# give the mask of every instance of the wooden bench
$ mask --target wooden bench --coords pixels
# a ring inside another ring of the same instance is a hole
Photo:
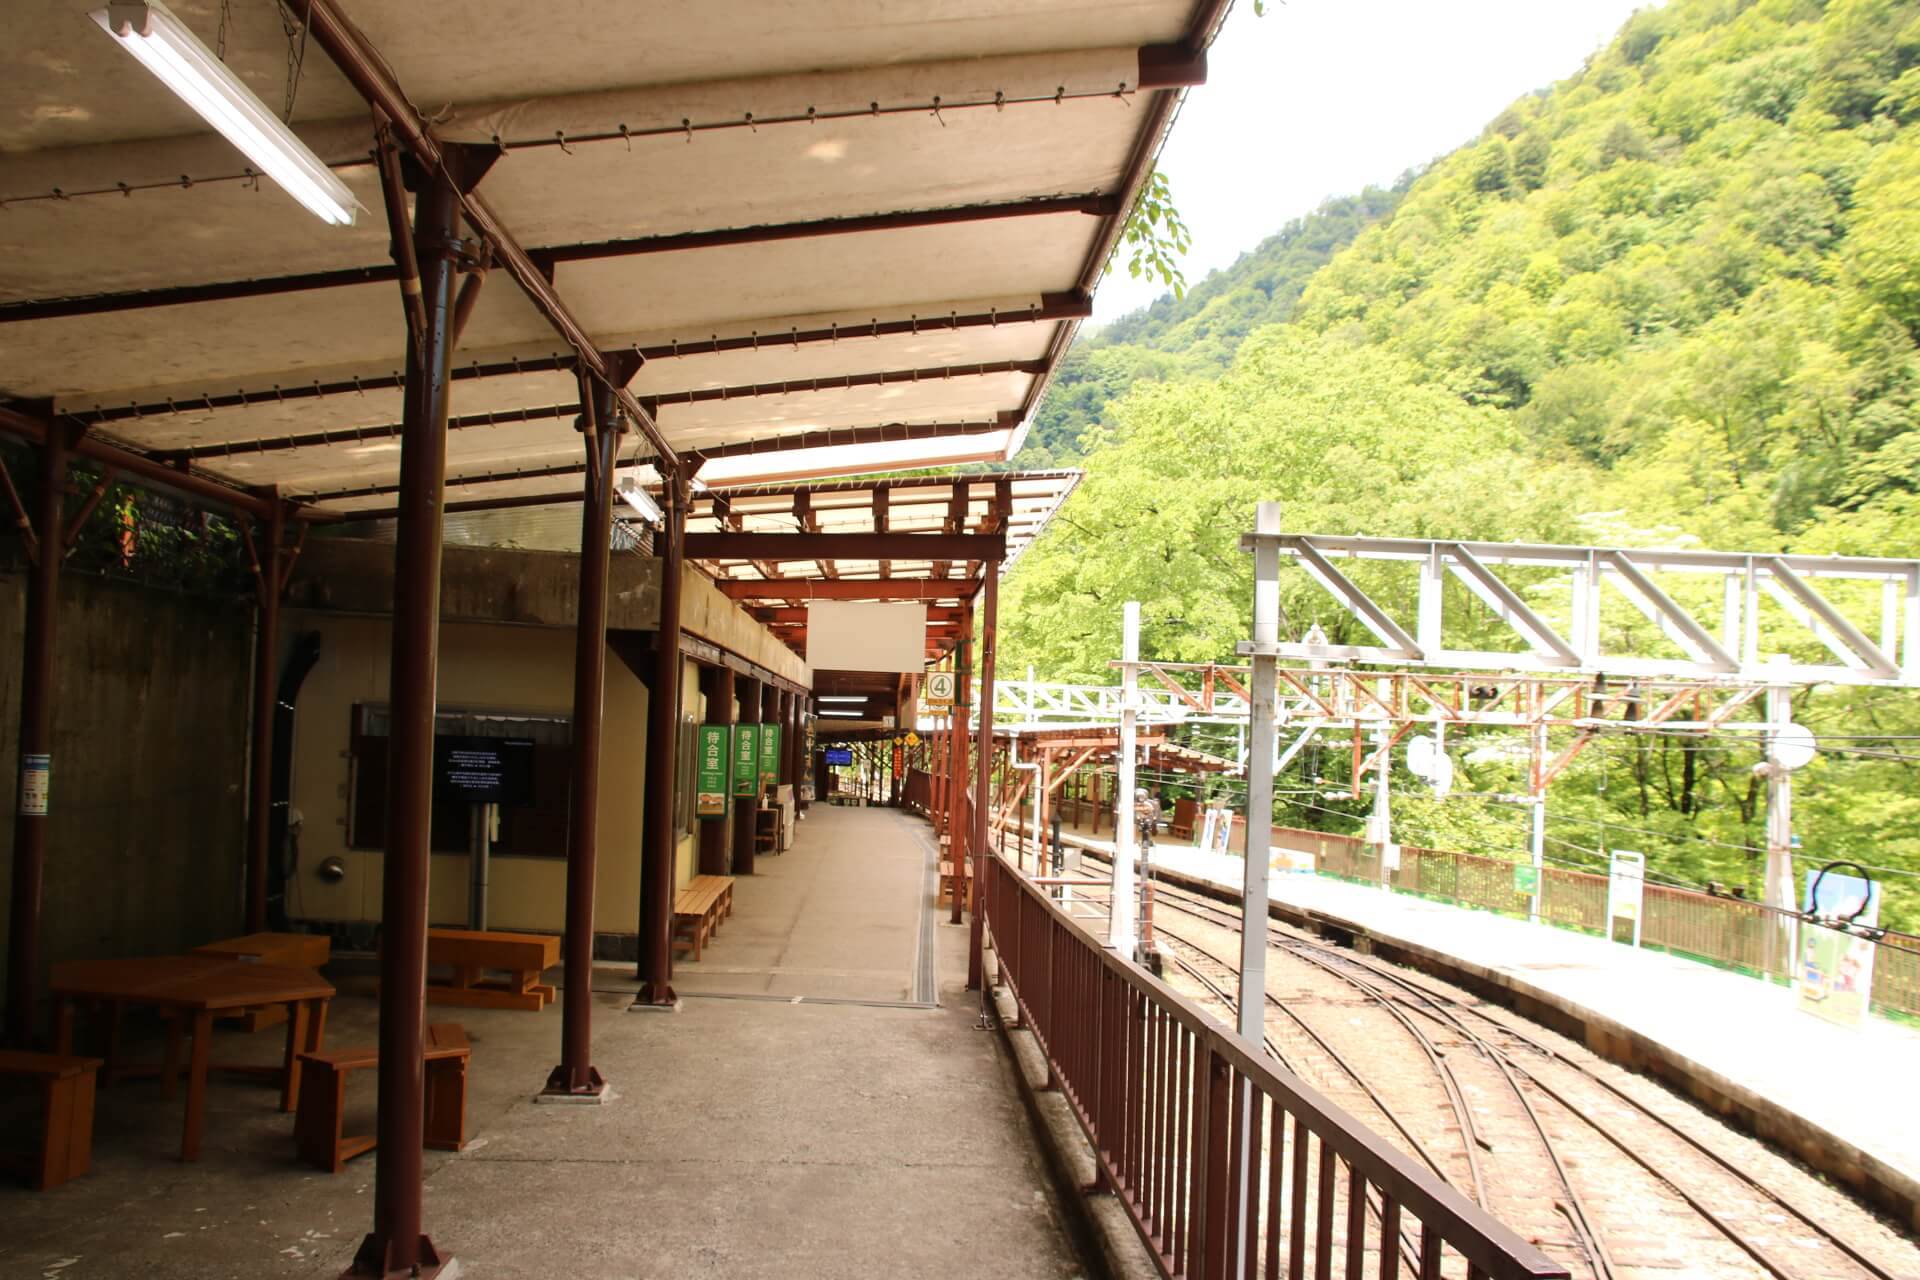
[[[374,1135],[343,1135],[346,1083],[351,1072],[378,1067],[378,1049],[367,1047],[334,1050],[301,1055],[303,1070],[295,1127],[297,1155],[303,1162],[328,1173],[338,1173],[347,1161],[376,1147]],[[471,1050],[465,1029],[457,1024],[435,1024],[426,1028],[424,1096],[424,1145],[431,1149],[460,1150],[465,1146],[465,1111],[467,1074]]]
[[[692,960],[698,961],[706,944],[717,931],[720,922],[731,915],[733,876],[700,875],[695,877],[676,896],[674,907],[674,937],[676,946],[683,944],[690,948]]]
[[[942,859],[939,864],[939,884],[937,902],[946,902],[950,900],[955,880],[952,860]],[[973,876],[973,865],[970,858],[964,864],[964,873],[963,906],[970,910],[972,906]]]
[[[89,1172],[98,1059],[27,1051],[0,1051],[0,1078],[29,1079],[37,1084],[42,1104],[42,1117],[36,1150],[4,1153],[7,1165],[25,1167],[35,1190],[51,1189]]]
[[[555,988],[539,981],[543,970],[558,963],[560,938],[552,935],[433,928],[428,931],[427,964],[451,968],[451,979],[445,983],[429,983],[426,989],[428,1001],[466,1006],[538,1011],[555,998]],[[505,977],[485,978],[487,972],[503,973]]]

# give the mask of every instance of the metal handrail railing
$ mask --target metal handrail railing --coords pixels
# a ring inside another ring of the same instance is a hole
[[[987,858],[986,915],[1002,978],[1045,1056],[1051,1086],[1057,1084],[1094,1148],[1102,1183],[1116,1194],[1164,1275],[1223,1280],[1227,1276],[1396,1280],[1403,1268],[1421,1280],[1464,1274],[1471,1280],[1564,1280],[1569,1272],[1349,1116],[1300,1078],[1271,1061],[1138,965],[1117,956],[1002,857]]]

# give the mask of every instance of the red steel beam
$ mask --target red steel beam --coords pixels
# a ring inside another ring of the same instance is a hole
[[[727,559],[784,561],[822,559],[853,560],[907,559],[998,560],[1005,556],[1004,534],[972,534],[748,533],[722,532],[686,534],[686,556],[690,559]]]
[[[538,265],[498,219],[482,196],[463,188],[457,196],[466,221],[492,251],[495,262],[509,273],[553,329],[572,347],[577,365],[609,389],[655,450],[665,469],[678,469],[678,458],[652,416],[624,386],[616,383],[612,367]],[[287,0],[287,7],[306,22],[307,31],[373,109],[399,131],[415,158],[434,176],[451,180],[457,177],[444,150],[393,75],[389,66],[331,0]],[[457,189],[466,187],[465,182],[453,181]]]
[[[269,500],[219,482],[198,473],[170,466],[150,457],[81,434],[70,450],[71,454],[112,468],[129,477],[137,477],[153,486],[263,520],[270,518],[274,504]],[[0,429],[37,444],[45,440],[45,424],[31,415],[0,406]],[[307,514],[295,511],[297,517]]]
[[[980,587],[976,579],[895,579],[884,580],[788,580],[775,582],[755,580],[723,580],[717,583],[723,595],[735,600],[886,600],[957,600],[969,597]]]

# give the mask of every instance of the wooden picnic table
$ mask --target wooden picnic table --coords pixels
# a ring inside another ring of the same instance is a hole
[[[190,955],[65,962],[54,966],[51,985],[58,1053],[72,1054],[74,1006],[81,1003],[108,1006],[111,1031],[117,1027],[119,1010],[127,1006],[147,1006],[175,1016],[169,1030],[168,1060],[162,1069],[164,1089],[171,1093],[180,1024],[190,1019],[191,1051],[188,1063],[188,1090],[181,1151],[183,1161],[198,1159],[204,1125],[206,1080],[213,1020],[224,1013],[260,1006],[285,1006],[289,1018],[283,1064],[265,1070],[280,1081],[282,1111],[293,1111],[298,1092],[301,1052],[316,1052],[322,1047],[327,1007],[336,990],[312,969],[257,963],[220,956]]]

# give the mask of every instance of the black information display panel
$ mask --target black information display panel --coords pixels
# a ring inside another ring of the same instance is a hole
[[[526,805],[532,798],[534,743],[530,738],[460,737],[436,735],[434,753],[434,787],[439,799],[477,804]]]

